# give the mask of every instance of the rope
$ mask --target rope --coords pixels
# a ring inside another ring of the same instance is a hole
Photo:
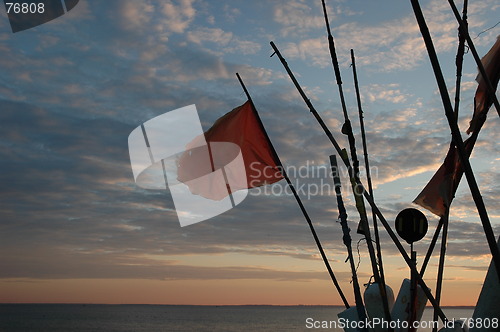
[[[498,22],[493,26],[487,29],[482,31],[478,34],[477,35],[474,39],[474,40],[476,39],[482,34],[494,28],[500,24],[500,21]]]

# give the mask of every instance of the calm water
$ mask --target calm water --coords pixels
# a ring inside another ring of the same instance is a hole
[[[0,304],[0,331],[4,332],[17,331],[28,332],[32,331],[49,332],[62,331],[66,332],[79,331],[226,331],[297,331],[326,330],[324,329],[306,329],[306,319],[310,317],[316,320],[335,320],[337,314],[344,309],[340,307],[318,306],[182,306],[160,305],[96,305],[74,304]],[[448,318],[471,317],[474,309],[466,308],[445,308],[444,310]],[[432,310],[428,309],[424,314],[424,320],[429,320],[432,316]],[[340,329],[325,329],[329,331],[343,331]],[[431,329],[418,329],[427,332]]]

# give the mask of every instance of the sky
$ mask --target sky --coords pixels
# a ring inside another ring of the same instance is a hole
[[[234,208],[211,219],[186,227],[180,227],[170,190],[144,190],[134,183],[128,149],[128,134],[147,120],[184,106],[195,104],[204,129],[208,129],[216,119],[247,100],[234,74],[239,71],[248,88],[270,138],[299,191],[346,296],[353,303],[350,272],[340,226],[336,201],[326,169],[334,150],[295,89],[268,42],[275,42],[319,113],[343,148],[348,142],[340,132],[343,117],[328,51],[320,1],[291,0],[287,1],[117,0],[82,0],[72,11],[46,24],[13,34],[4,10],[0,20],[0,302],[125,303],[222,305],[227,304],[309,304],[342,305],[341,301],[327,274],[307,225],[293,197],[283,192],[284,182],[250,190],[246,199]],[[409,1],[326,1],[343,79],[346,101],[356,135],[358,151],[362,151],[350,60],[350,48],[355,52],[376,201],[391,226],[400,210],[417,205],[411,203],[442,163],[451,138],[429,60]],[[462,182],[452,206],[442,305],[475,305],[490,261],[489,249],[468,187]],[[471,162],[497,237],[500,233],[499,119],[493,109],[480,135]],[[446,1],[428,0],[421,2],[450,93],[454,93],[457,24]],[[469,30],[480,56],[485,54],[500,34],[500,3],[496,0],[469,1]],[[342,178],[360,284],[367,284],[372,275],[365,243],[355,231],[359,220],[345,177]],[[396,293],[409,270],[384,229],[380,230],[387,283]],[[465,55],[459,124],[463,138],[471,116],[477,70],[470,51]],[[429,233],[415,245],[420,266],[439,218],[421,208],[429,220]],[[437,251],[424,277],[431,289],[436,289]]]

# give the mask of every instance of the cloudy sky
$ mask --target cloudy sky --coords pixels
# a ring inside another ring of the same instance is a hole
[[[202,223],[180,228],[170,191],[140,189],[134,182],[128,151],[128,136],[138,125],[158,115],[195,103],[205,130],[220,116],[246,101],[234,73],[241,73],[277,151],[287,168],[305,170],[305,176],[297,173],[291,179],[304,189],[300,192],[346,295],[352,300],[349,269],[342,240],[335,198],[329,190],[317,193],[307,189],[332,183],[327,174],[314,171],[328,166],[328,157],[334,150],[298,94],[269,44],[272,39],[278,46],[318,111],[343,147],[347,143],[341,132],[342,112],[330,62],[320,1],[228,1],[82,0],[70,13],[36,28],[13,34],[4,11],[0,18],[0,302],[160,303],[171,304],[341,304],[294,198],[280,192],[283,185],[250,190],[248,197],[236,208]],[[359,141],[359,124],[348,50],[355,49],[377,203],[391,226],[397,213],[411,203],[442,162],[451,139],[425,48],[409,1],[328,0],[328,6],[343,78],[346,100]],[[475,305],[489,262],[488,247],[467,186],[460,187],[452,208],[443,300],[444,305]],[[500,235],[499,117],[491,111],[471,160],[496,233]],[[445,0],[421,1],[449,88],[454,94],[457,24]],[[470,1],[469,16],[470,33],[481,56],[486,53],[500,33],[500,26],[481,33],[499,22],[500,6],[497,0]],[[409,271],[385,231],[381,230],[386,278],[396,293]],[[465,55],[459,124],[464,136],[471,114],[477,68],[470,53]],[[366,246],[361,241],[359,274],[361,283],[367,283],[371,275]],[[422,258],[439,219],[424,210],[429,220],[429,234],[415,246]],[[435,290],[437,256],[432,258],[425,280]],[[344,195],[353,231],[359,219],[353,207],[353,199]],[[354,247],[361,236],[353,234]]]

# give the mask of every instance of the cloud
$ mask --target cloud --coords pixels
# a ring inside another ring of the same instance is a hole
[[[241,40],[233,35],[233,33],[225,31],[219,28],[202,28],[188,32],[187,35],[188,40],[196,44],[201,45],[207,42],[216,44],[221,47],[224,52],[246,54],[253,54],[260,51],[260,44],[250,41]]]
[[[153,12],[154,14],[155,9],[151,2],[145,1],[147,2],[125,1],[121,8],[121,13],[123,20],[123,26],[127,29],[135,30],[134,29],[142,28],[150,22]]]
[[[311,29],[318,29],[324,26],[324,18],[319,15],[311,15],[312,9],[308,4],[308,2],[301,0],[294,0],[292,1],[287,1],[286,6],[282,4],[276,4],[273,11],[275,21],[283,26],[281,30],[281,35],[286,36],[293,32],[301,31],[302,33]]]
[[[297,43],[295,42],[290,42],[285,45],[282,54],[287,58],[293,59],[298,58],[302,60],[311,59],[313,64],[319,66],[323,68],[331,65],[331,61],[329,59],[329,55],[327,47],[325,44],[325,38],[313,38],[309,39],[304,39]]]
[[[223,8],[224,14],[226,19],[230,22],[234,23],[237,20],[235,19],[241,15],[241,10],[235,7],[231,7],[230,5],[226,4],[225,4]]]
[[[394,83],[389,84],[373,84],[368,87],[364,90],[364,94],[368,99],[372,103],[376,101],[385,101],[393,103],[405,103],[408,99],[409,95],[404,93],[399,89],[399,85]]]
[[[225,32],[219,28],[203,28],[196,31],[192,31],[188,32],[187,36],[189,41],[199,44],[203,41],[207,41],[215,43],[219,45],[227,45],[234,35],[230,32]]]
[[[161,4],[161,11],[165,18],[166,24],[169,30],[176,33],[183,33],[187,29],[189,25],[195,17],[196,11],[193,6],[193,0],[182,0],[174,2],[169,0]]]
[[[291,281],[327,280],[330,276],[324,271],[304,271],[282,270],[273,268],[246,266],[217,266],[213,267],[179,264],[179,262],[157,259],[149,259],[137,256],[132,252],[122,255],[114,253],[108,254],[106,259],[102,259],[104,252],[74,252],[64,255],[54,251],[55,257],[48,257],[49,252],[44,251],[33,254],[34,258],[39,258],[28,262],[24,262],[17,259],[7,259],[2,262],[12,268],[0,271],[0,278],[69,279],[77,278],[106,279],[119,279],[123,278],[132,279],[181,280],[225,280],[248,279]],[[339,280],[350,280],[350,272],[341,272],[336,275]],[[31,265],[26,268],[24,263],[28,263]],[[363,272],[360,276],[367,277]],[[61,265],[65,266],[61,270]]]

